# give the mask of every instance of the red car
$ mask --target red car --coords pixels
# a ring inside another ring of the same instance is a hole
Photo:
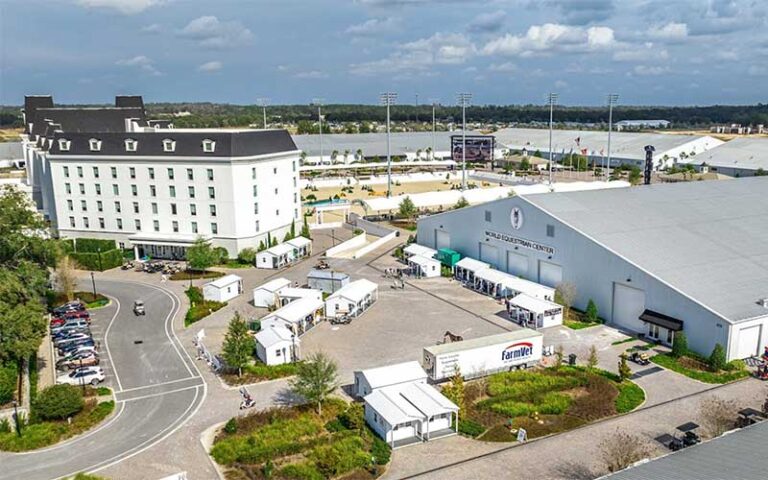
[[[84,319],[89,320],[90,316],[89,312],[85,311],[80,311],[70,312],[61,315],[57,315],[56,318],[60,318],[65,320],[78,319]]]

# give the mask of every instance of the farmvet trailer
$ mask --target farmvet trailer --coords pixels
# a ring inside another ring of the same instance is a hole
[[[479,377],[502,371],[506,371],[533,366],[541,360],[543,348],[543,334],[530,329],[523,329],[516,331],[456,342],[441,344],[424,348],[422,364],[432,382],[438,382],[451,378],[457,371],[465,378],[472,378]]]

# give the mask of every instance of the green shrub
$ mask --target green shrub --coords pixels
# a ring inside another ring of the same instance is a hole
[[[629,381],[625,381],[618,385],[619,394],[615,401],[615,405],[617,413],[626,413],[635,409],[645,401],[645,393],[643,389],[634,383]]]
[[[589,322],[594,323],[599,322],[599,314],[598,309],[595,303],[591,298],[589,301],[585,313],[586,318]]]
[[[229,259],[229,255],[227,249],[223,247],[216,247],[212,250],[216,258],[215,264],[219,264],[226,263]]]
[[[117,248],[116,244],[114,240],[109,240],[90,238],[79,238],[74,241],[74,251],[82,253],[97,253],[100,249],[103,253],[106,251],[112,250]]]
[[[245,248],[238,253],[238,260],[240,263],[253,265],[255,263],[256,255],[256,250],[252,248]]]
[[[714,372],[718,372],[725,369],[727,363],[726,358],[725,351],[723,347],[720,343],[716,343],[716,344],[708,360],[708,363],[710,367]]]
[[[365,428],[366,424],[364,416],[364,408],[362,404],[358,403],[352,403],[345,411],[340,414],[338,418],[345,428],[352,430],[361,430]]]
[[[81,411],[84,407],[84,402],[81,390],[77,386],[64,384],[62,385],[54,385],[46,388],[39,393],[33,406],[35,415],[42,419],[50,420],[53,419],[64,419],[73,415]]]
[[[679,358],[687,355],[688,351],[688,344],[686,335],[683,331],[679,331],[675,333],[674,338],[672,349],[672,356]]]
[[[2,418],[4,419],[0,419],[0,433],[7,433],[11,432],[11,426],[10,422],[8,418]]]
[[[81,269],[87,270],[100,271],[107,270],[121,266],[124,262],[122,251],[118,249],[104,250],[100,253],[86,252],[74,252],[69,255]]]
[[[295,480],[323,480],[326,478],[311,462],[303,461],[305,462],[293,463],[285,466],[280,469],[278,473],[280,478]]]
[[[485,432],[486,428],[482,425],[472,420],[468,420],[460,420],[458,425],[458,429],[460,433],[473,438],[478,436]]]
[[[367,466],[370,462],[369,454],[364,449],[364,444],[363,439],[358,436],[350,436],[333,442],[329,444],[323,444],[313,449],[309,456],[314,462],[318,470],[329,478],[336,477],[359,468]]]
[[[326,423],[324,427],[328,432],[334,433],[346,430],[348,429],[338,418],[334,418]]]
[[[373,442],[371,448],[371,454],[374,460],[374,463],[378,465],[384,465],[390,462],[391,454],[391,448],[389,444],[385,441],[379,437],[373,434]]]
[[[0,365],[0,405],[10,402],[14,398],[14,394],[16,390],[17,378],[17,369],[14,365],[9,364],[5,365]]]
[[[750,375],[747,370],[738,370],[730,372],[718,372],[720,373],[691,368],[681,365],[677,358],[667,354],[658,354],[651,357],[651,361],[663,367],[705,383],[720,384],[728,383]]]
[[[741,371],[746,370],[747,367],[745,361],[738,359],[728,362],[724,368],[724,370],[728,372]]]
[[[237,432],[237,422],[235,418],[231,418],[230,420],[225,423],[224,429],[225,433],[229,434],[233,434]]]

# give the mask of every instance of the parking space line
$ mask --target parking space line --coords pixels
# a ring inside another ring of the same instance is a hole
[[[189,377],[184,377],[184,378],[160,383],[141,386],[139,387],[135,387],[117,391],[116,390],[115,394],[130,392],[157,387],[173,384],[194,379],[200,378],[196,376],[191,376]]]
[[[111,365],[111,369],[117,383],[118,389],[122,391],[122,386],[118,375],[114,360],[112,358],[110,350],[108,344],[108,337],[109,331],[114,321],[117,317],[120,311],[120,304],[119,300],[115,297],[107,296],[116,302],[116,310],[109,323],[104,334],[103,340],[105,349]]]
[[[184,391],[192,389],[196,389],[203,385],[199,383],[198,384],[167,391],[127,398],[125,399],[121,399],[115,400],[119,403],[122,403],[150,398],[167,395]]]

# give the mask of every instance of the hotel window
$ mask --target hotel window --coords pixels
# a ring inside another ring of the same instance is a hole
[[[276,208],[275,215],[279,217],[280,213],[280,211],[281,210],[277,209]]]
[[[172,224],[172,229],[174,233],[178,233],[179,231],[179,226],[178,221],[173,221]]]
[[[121,213],[121,204],[119,201],[115,201],[117,202],[114,202],[114,206],[116,214],[117,213]]]
[[[215,188],[213,187],[208,187],[208,192],[210,200],[211,199],[215,199]]]
[[[292,171],[295,172],[296,172],[296,163],[295,159],[292,163]]]
[[[204,139],[202,143],[202,147],[204,152],[207,153],[213,153],[215,150],[215,146],[216,142],[212,140],[208,139]]]
[[[487,222],[491,222],[492,220],[491,221],[492,216],[491,215],[491,211],[487,210],[486,209],[484,213],[485,221]]]
[[[275,188],[274,193],[275,191],[275,195],[278,195],[278,188]]]
[[[163,142],[163,146],[164,152],[174,152],[175,150],[176,143],[174,140],[170,139],[164,139]]]
[[[118,218],[116,220],[117,229],[122,231],[123,227],[122,219]]]
[[[214,174],[213,169],[207,169],[207,177],[209,181],[213,181],[214,179]]]
[[[296,187],[297,185],[297,179],[295,176],[293,179],[293,187]]]
[[[175,198],[176,197],[176,193],[175,186],[171,186],[173,185],[169,186],[169,194],[171,198]]]
[[[158,214],[158,204],[153,202],[151,205],[152,214]]]
[[[217,223],[211,223],[211,233],[214,234],[218,234],[218,228]]]
[[[96,195],[101,195],[101,185],[99,184],[95,184],[95,189]]]
[[[198,226],[197,222],[191,222],[191,229],[192,233],[198,234]]]
[[[103,217],[100,217],[98,218],[99,224],[100,229],[105,229],[105,221]]]
[[[190,168],[186,169],[187,175],[188,180],[194,180],[194,178],[193,169],[188,169]]]
[[[88,217],[83,217],[83,225],[85,229],[89,228],[89,221]]]
[[[113,179],[116,179],[117,177],[117,168],[115,167],[111,167],[111,175]]]
[[[154,180],[155,178],[155,173],[154,168],[150,167],[149,169],[148,167],[148,174],[150,179]]]
[[[137,149],[137,141],[133,139],[126,139],[125,142],[125,150],[129,152],[135,152]]]
[[[259,212],[258,203],[254,203],[254,214],[258,214]]]
[[[293,193],[294,203],[297,203],[298,199],[297,197],[297,193],[295,192]]]
[[[154,220],[153,223],[153,228],[155,232],[159,232],[160,228],[160,225],[158,220]]]
[[[95,202],[97,203],[97,211],[99,212],[103,212],[103,202],[99,200],[99,201]]]
[[[173,180],[175,177],[173,168],[168,168],[167,171],[168,179]]]
[[[133,202],[133,209],[134,213],[138,214],[140,212],[139,203],[137,202]]]
[[[73,211],[73,201],[70,199],[68,199],[67,202],[68,209],[69,211]]]
[[[131,179],[135,179],[136,177],[136,170],[134,167],[130,167],[129,170],[129,175]]]
[[[177,215],[177,206],[175,203],[171,203],[173,204],[170,204],[171,210],[171,214],[173,215]]]
[[[259,220],[256,220],[255,223],[255,231],[258,232],[260,231],[260,224]]]
[[[59,139],[58,141],[59,149],[62,151],[69,151],[70,149],[71,143],[69,140],[63,139]]]
[[[294,209],[294,218],[296,219],[300,218],[299,217],[298,209]]]
[[[100,174],[99,167],[94,167],[96,166],[92,167],[93,173],[94,178],[100,178]]]
[[[113,184],[113,194],[115,195],[119,195],[119,188],[118,184]]]
[[[86,200],[81,200],[81,210],[85,212],[86,210],[87,212],[87,204]]]
[[[76,167],[77,171],[77,174],[79,178],[83,178],[83,170],[82,166],[78,166]]]
[[[253,196],[256,197],[258,196],[258,189],[257,185],[253,185]]]
[[[89,140],[89,147],[91,151],[100,151],[102,142],[97,139],[93,138]]]
[[[75,223],[75,217],[70,216],[69,219],[71,228],[75,228],[76,224]]]
[[[81,184],[83,183],[79,184],[79,190],[81,195],[85,195],[85,184]]]
[[[69,178],[70,174],[69,173],[69,168],[68,166],[64,166],[63,169],[63,173],[65,178]]]
[[[190,214],[191,216],[195,216],[197,215],[196,206],[195,204],[190,204]]]
[[[150,194],[152,197],[156,197],[157,196],[156,187],[155,185],[150,185]]]
[[[215,217],[216,217],[217,214],[216,207],[215,205],[210,205],[209,209],[210,211],[210,216]]]
[[[67,194],[71,194],[71,185],[69,183],[65,183],[65,190]]]
[[[131,187],[132,196],[137,196],[138,194],[138,192],[137,185],[133,184]]]
[[[189,198],[195,198],[195,187],[193,186],[189,186],[188,188]]]
[[[277,167],[273,167],[273,174],[275,174],[276,176],[277,172]]]
[[[141,220],[139,219],[135,219],[135,230],[137,231],[141,231]]]
[[[251,171],[252,175],[252,179],[254,179],[255,180],[257,175],[256,174],[256,168],[254,167],[252,167],[252,173]]]
[[[546,225],[546,233],[547,237],[554,237],[555,235],[555,226],[553,225]]]

